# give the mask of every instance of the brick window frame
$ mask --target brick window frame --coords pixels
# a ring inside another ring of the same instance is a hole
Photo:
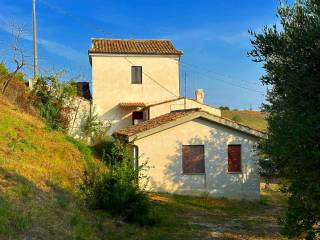
[[[241,144],[231,144],[229,145],[228,146],[228,173],[241,173],[242,171],[242,160],[241,151],[242,149]]]
[[[204,145],[182,145],[182,170],[183,174],[205,174],[205,158]]]

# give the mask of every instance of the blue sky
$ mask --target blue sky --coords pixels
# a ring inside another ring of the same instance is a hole
[[[61,69],[66,69],[69,76],[78,76],[80,80],[91,80],[91,70],[87,55],[87,51],[90,46],[90,38],[95,37],[145,39],[171,39],[176,47],[184,52],[181,61],[181,95],[184,95],[184,72],[187,76],[187,95],[193,98],[195,88],[203,88],[205,92],[205,103],[216,105],[226,105],[233,108],[248,109],[251,105],[254,109],[258,109],[264,100],[265,87],[261,85],[259,78],[263,73],[261,65],[252,62],[246,53],[250,50],[250,37],[247,31],[252,30],[259,31],[266,25],[272,25],[277,23],[276,12],[278,1],[274,0],[184,0],[115,0],[111,1],[103,0],[79,1],[53,0],[37,0],[37,23],[39,64],[40,70],[43,74]],[[24,24],[26,32],[22,43],[26,53],[31,57],[27,60],[32,64],[32,49],[31,32],[32,28],[31,9],[31,0],[0,0],[0,59],[10,63],[10,51],[6,50],[11,38],[10,31],[10,23]],[[25,71],[30,71],[32,67],[28,67]]]

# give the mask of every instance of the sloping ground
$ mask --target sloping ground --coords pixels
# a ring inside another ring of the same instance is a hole
[[[67,140],[66,136],[60,133],[49,130],[42,121],[30,115],[18,111],[15,107],[0,98],[0,239],[98,239],[96,223],[96,217],[85,209],[77,199],[77,187],[86,164],[85,160],[90,161],[89,157],[85,158],[79,151],[77,147]]]
[[[228,118],[232,120],[234,120],[234,118],[238,118],[240,117],[240,121],[239,122],[249,126],[258,130],[262,130],[263,131],[267,129],[267,122],[265,119],[265,113],[255,111],[245,110],[222,110],[222,116]],[[239,116],[239,117],[235,117],[235,116]]]
[[[225,199],[218,199],[187,197],[163,194],[152,194],[153,203],[162,221],[157,226],[144,228],[114,220],[101,211],[88,211],[79,199],[78,186],[82,173],[88,162],[98,164],[98,162],[93,161],[88,147],[73,140],[60,133],[49,130],[40,120],[34,117],[20,112],[13,106],[0,99],[0,239],[53,239],[174,239],[281,239],[277,219],[285,208],[285,197],[274,187],[267,191],[262,192],[263,202],[230,201]]]

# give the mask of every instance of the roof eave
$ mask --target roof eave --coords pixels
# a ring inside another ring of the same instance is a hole
[[[123,135],[121,136],[126,136],[127,141],[130,142],[143,138],[156,133],[167,129],[184,123],[198,118],[203,118],[210,121],[223,126],[243,133],[257,138],[265,138],[267,137],[265,133],[259,131],[246,126],[237,124],[237,123],[230,120],[224,119],[220,117],[204,112],[195,112],[195,113],[182,117],[174,121],[159,125],[159,126],[134,134],[130,135],[131,134]]]
[[[126,52],[111,52],[95,51],[91,51],[89,48],[88,52],[89,56],[96,55],[94,54],[111,55],[143,55],[164,56],[174,56],[181,57],[183,54],[183,52],[177,53],[160,53],[152,52],[148,53]]]

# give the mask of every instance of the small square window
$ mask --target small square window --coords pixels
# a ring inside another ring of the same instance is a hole
[[[131,80],[132,84],[142,84],[142,66],[132,66],[131,69]]]
[[[235,173],[241,172],[241,145],[228,145],[228,172]]]
[[[188,174],[201,174],[205,173],[204,146],[205,145],[183,145],[182,148],[182,159],[183,173]]]
[[[143,113],[142,111],[135,111],[133,112],[132,113],[132,124],[135,125],[139,123],[143,122],[144,118]]]

